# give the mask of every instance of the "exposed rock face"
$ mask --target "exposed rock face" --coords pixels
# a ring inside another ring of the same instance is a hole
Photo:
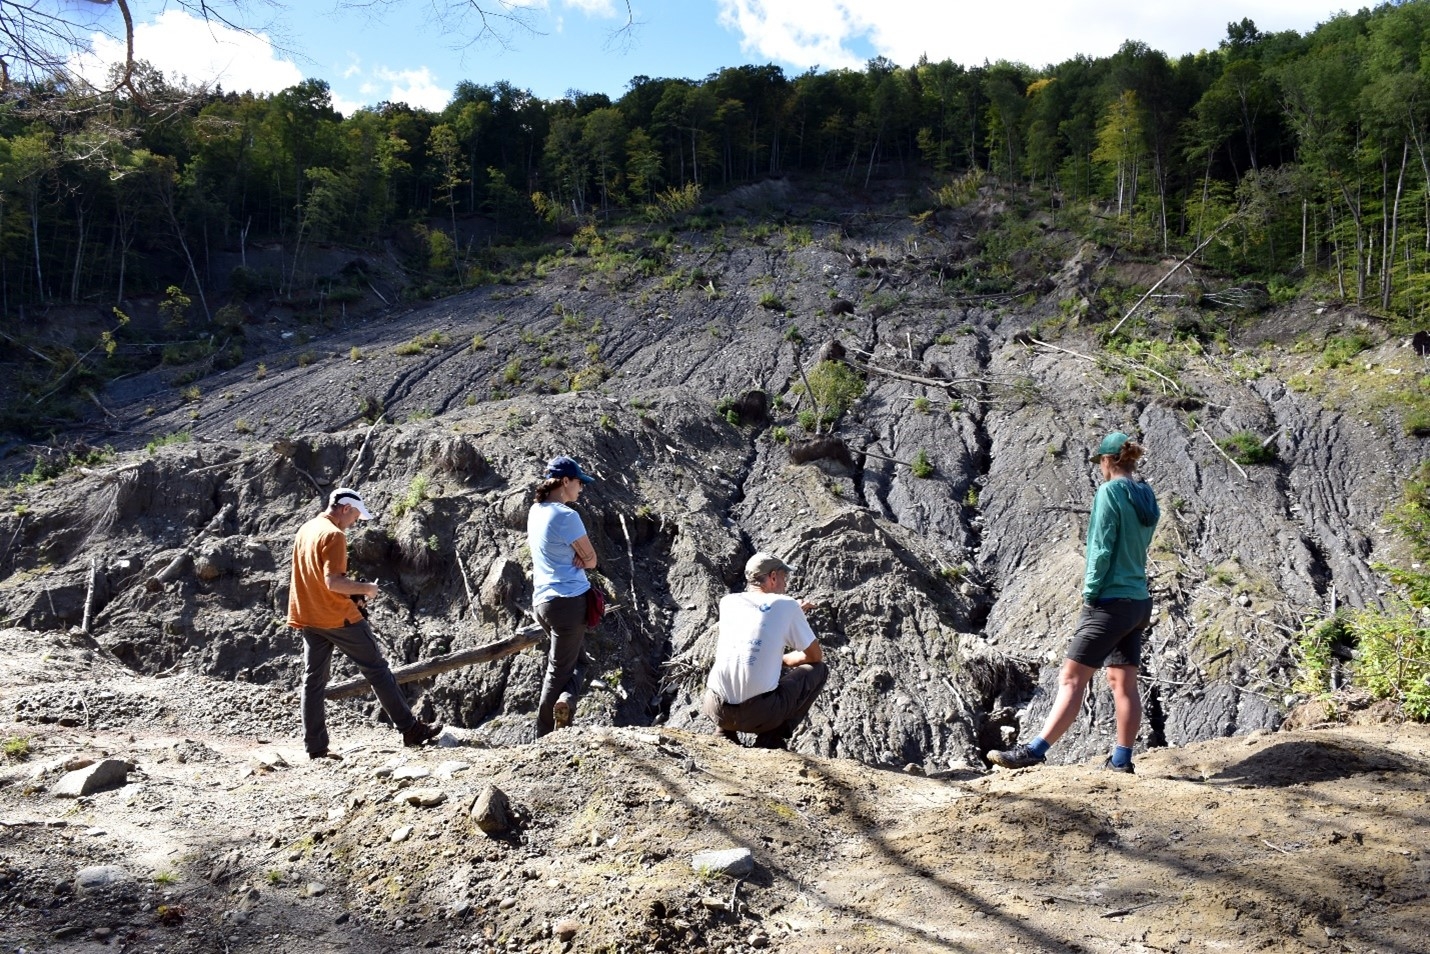
[[[1156,375],[1098,355],[1098,342],[1069,323],[1055,343],[1037,323],[1059,317],[1058,302],[1089,296],[1097,255],[1081,252],[1033,305],[957,301],[942,291],[957,235],[975,225],[950,219],[943,235],[883,236],[878,276],[857,277],[832,231],[803,247],[715,249],[698,233],[671,267],[702,266],[724,296],[582,279],[573,263],[519,293],[485,289],[317,342],[318,358],[306,367],[239,368],[208,381],[199,415],[175,396],[115,409],[128,433],[104,437],[120,447],[183,428],[202,438],[122,460],[88,477],[70,473],[1,513],[0,617],[34,628],[77,626],[91,601],[95,639],[127,664],[152,673],[178,667],[238,680],[298,682],[301,643],[285,625],[291,535],[337,484],[357,485],[383,519],[350,536],[352,567],[385,587],[372,619],[394,665],[511,635],[530,597],[524,520],[542,461],[568,452],[599,477],[578,505],[600,559],[599,578],[619,607],[588,642],[588,678],[615,690],[584,695],[576,722],[704,728],[697,704],[714,646],[716,607],[755,548],[776,551],[800,567],[791,591],[819,602],[811,617],[832,662],[829,682],[793,747],[893,767],[979,765],[981,752],[1038,728],[1080,600],[1086,515],[1097,483],[1085,451],[1112,428],[1139,434],[1149,451],[1142,465],[1164,508],[1150,563],[1157,615],[1145,647],[1146,744],[1173,744],[1277,725],[1290,684],[1288,646],[1303,615],[1380,600],[1370,563],[1385,551],[1380,518],[1426,450],[1426,440],[1405,436],[1394,405],[1286,385],[1305,365],[1289,351],[1264,352],[1260,374],[1235,373],[1229,356],[1188,348]],[[494,724],[506,742],[527,737],[544,663],[540,649],[439,677],[422,689],[419,709],[457,725]],[[830,436],[813,441],[797,427],[799,337],[838,338],[866,369],[867,390]],[[1360,321],[1352,312],[1281,311],[1233,331],[1234,345],[1325,333]],[[1081,759],[1108,745],[1111,703],[1098,679],[1090,709],[1052,759]],[[1273,438],[1275,464],[1239,468],[1211,440],[1242,431]],[[400,357],[396,345],[438,328],[452,344]],[[358,417],[359,396],[372,395],[399,424],[369,424]],[[816,318],[831,297],[867,301],[853,314]],[[571,381],[586,361],[598,389],[544,394]],[[757,304],[771,279],[789,311],[774,315]],[[230,439],[239,417],[264,438],[253,444]],[[177,577],[155,593],[140,584],[173,565]],[[733,426],[715,406],[744,394]],[[916,478],[908,464],[923,451],[934,474]],[[1390,343],[1367,357],[1387,365],[1400,358]],[[524,370],[520,384],[503,378],[514,358]],[[877,290],[894,275],[899,298]],[[91,594],[90,560],[102,567]]]

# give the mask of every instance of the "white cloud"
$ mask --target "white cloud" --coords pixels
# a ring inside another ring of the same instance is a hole
[[[242,32],[175,10],[163,12],[153,22],[136,23],[134,36],[135,56],[156,66],[171,80],[186,79],[189,83],[203,85],[221,84],[228,91],[275,92],[295,85],[305,78],[303,73],[291,60],[280,57],[267,34]],[[125,53],[123,43],[110,36],[96,33],[91,39],[92,51],[72,60],[71,67],[97,85],[104,85],[110,66],[123,61]]]
[[[444,109],[452,98],[452,90],[439,85],[429,68],[424,66],[416,69],[396,70],[380,67],[374,70],[372,75],[382,82],[376,89],[386,88],[389,92],[379,95],[375,99],[406,103],[411,106],[424,108],[435,112]],[[364,83],[363,91],[366,95],[374,87]]]
[[[925,53],[932,60],[950,59],[969,66],[1006,59],[1038,67],[1059,62],[1078,54],[1106,57],[1131,38],[1173,56],[1215,47],[1226,36],[1226,24],[1249,17],[1265,32],[1293,29],[1304,33],[1333,14],[1331,5],[1318,15],[1316,0],[1204,0],[1195,4],[1154,4],[1139,0],[1028,0],[994,3],[953,0],[931,3],[926,0],[718,0],[721,24],[737,33],[747,54],[804,68],[862,67],[869,49],[907,67]]]
[[[615,16],[617,12],[612,0],[564,0],[567,7],[579,9],[588,16],[608,18]]]

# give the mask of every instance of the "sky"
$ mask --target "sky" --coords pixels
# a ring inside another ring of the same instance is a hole
[[[1210,0],[1181,4],[1128,0],[673,0],[562,0],[293,0],[231,0],[209,5],[250,29],[248,34],[195,18],[172,0],[130,0],[136,23],[135,52],[173,78],[238,91],[276,92],[311,77],[329,82],[335,108],[345,114],[387,100],[440,111],[460,81],[489,85],[503,79],[546,100],[575,91],[621,96],[633,76],[703,78],[725,66],[774,63],[790,77],[811,69],[860,68],[875,55],[909,67],[922,56],[974,66],[1003,59],[1040,67],[1081,55],[1111,55],[1129,38],[1173,56],[1218,46],[1229,23],[1249,17],[1265,33],[1291,29],[1304,34],[1336,14],[1329,0]],[[112,37],[118,15],[110,4],[98,7],[90,54],[79,66],[95,78],[124,50]],[[477,38],[479,23],[472,18],[440,20],[433,11],[460,8],[476,2],[495,12],[509,10],[526,18],[527,30],[496,19],[501,34]],[[617,35],[630,18],[632,28]]]

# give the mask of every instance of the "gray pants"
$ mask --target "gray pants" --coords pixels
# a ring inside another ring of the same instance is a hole
[[[534,606],[534,615],[551,640],[546,669],[537,713],[536,733],[539,738],[555,730],[554,706],[558,699],[563,699],[574,709],[581,682],[580,662],[586,633],[586,595],[582,594],[574,597],[558,597]]]
[[[301,702],[305,746],[309,754],[325,752],[330,745],[326,727],[324,693],[330,677],[332,655],[335,647],[351,659],[371,685],[382,707],[396,728],[406,731],[416,720],[373,636],[369,623],[364,620],[343,627],[331,629],[305,628],[301,630],[304,641],[304,677]]]
[[[819,662],[783,669],[778,687],[737,705],[728,703],[708,688],[703,699],[702,712],[716,724],[719,730],[757,734],[757,745],[783,743],[791,738],[798,723],[804,719],[827,679],[828,667],[824,662]]]

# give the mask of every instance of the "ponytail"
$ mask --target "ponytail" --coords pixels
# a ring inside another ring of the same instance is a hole
[[[544,478],[537,486],[534,495],[534,502],[539,503],[543,503],[547,502],[551,494],[561,487],[564,478],[558,477]]]
[[[1145,453],[1143,446],[1128,439],[1124,444],[1119,453],[1111,458],[1118,468],[1131,472],[1135,471],[1137,462]]]

